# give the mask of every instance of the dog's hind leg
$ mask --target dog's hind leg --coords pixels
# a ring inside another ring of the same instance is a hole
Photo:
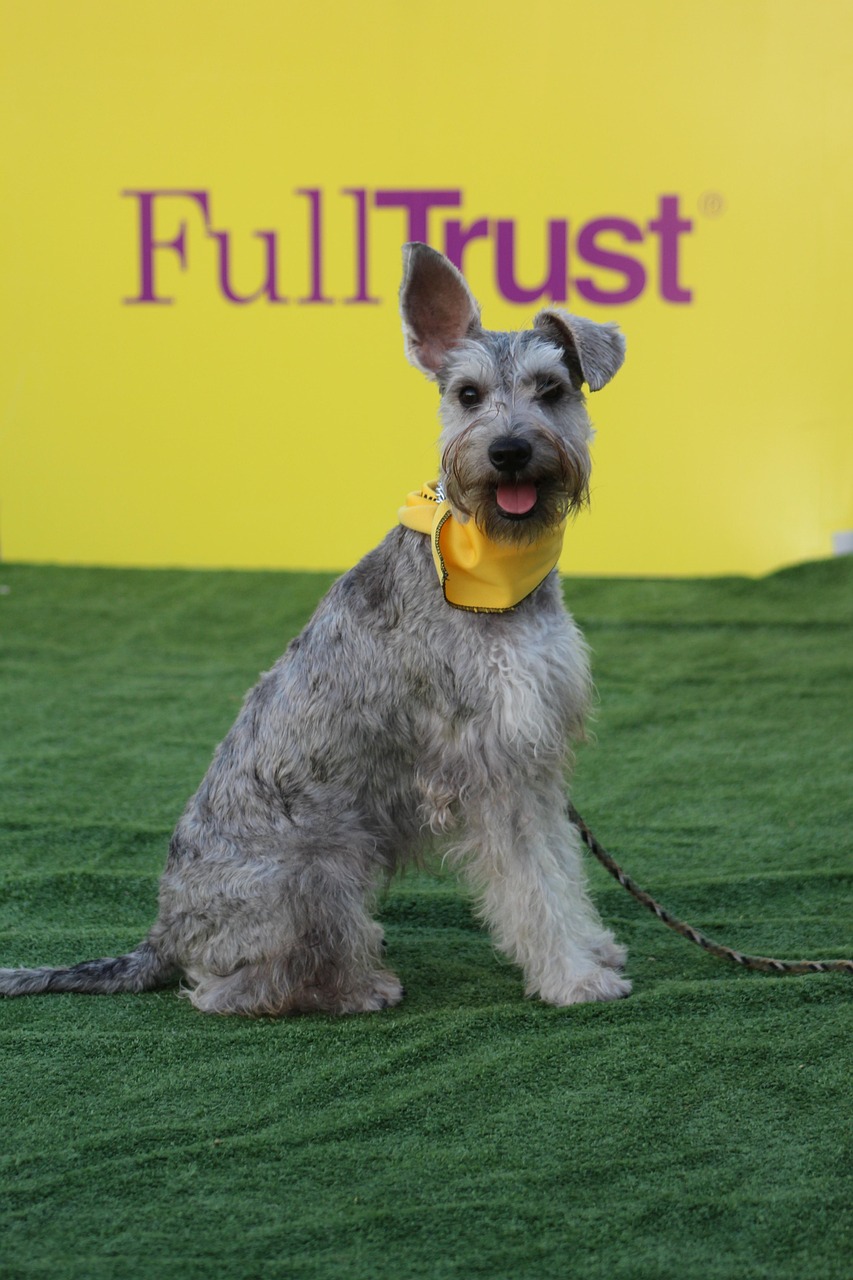
[[[210,938],[197,962],[185,966],[190,985],[185,994],[198,1009],[207,1012],[256,1016],[318,1011],[336,1014],[375,1011],[397,1004],[403,998],[403,988],[396,976],[381,966],[383,931],[367,912],[365,887],[355,865],[340,860],[318,856],[289,869],[275,892],[271,886],[262,903],[243,903],[241,912]]]

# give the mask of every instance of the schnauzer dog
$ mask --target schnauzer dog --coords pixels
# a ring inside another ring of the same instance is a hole
[[[306,627],[251,692],[175,830],[160,888],[159,915],[146,940],[127,955],[59,968],[0,970],[0,994],[141,992],[181,978],[190,1001],[201,1011],[250,1015],[369,1012],[399,1003],[404,993],[397,976],[384,967],[382,930],[369,913],[376,886],[398,866],[416,861],[439,840],[469,883],[497,947],[522,968],[527,993],[557,1006],[626,996],[631,984],[621,973],[626,954],[598,917],[585,888],[578,833],[567,816],[566,786],[573,741],[580,739],[591,686],[585,643],[563,604],[556,567],[565,521],[588,498],[590,427],[581,386],[597,391],[613,377],[624,360],[624,340],[617,328],[546,308],[528,331],[487,332],[464,278],[445,257],[421,243],[406,246],[401,306],[408,359],[441,389],[440,481],[409,496],[394,531],[331,588]]]

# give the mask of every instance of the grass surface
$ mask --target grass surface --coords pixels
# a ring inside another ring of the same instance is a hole
[[[0,1153],[0,1276],[7,1277],[355,1277],[371,1280],[576,1277],[813,1280],[850,1276],[850,1046],[852,979],[841,975],[777,978],[737,971],[664,930],[594,864],[589,871],[602,913],[630,946],[635,995],[618,1003],[557,1011],[523,999],[519,973],[496,957],[453,880],[411,874],[395,883],[382,906],[391,963],[409,989],[402,1007],[376,1016],[247,1021],[203,1017],[171,992],[98,998],[62,996],[0,1001],[3,1143]],[[853,954],[850,920],[853,825],[853,559],[798,567],[762,581],[571,581],[565,590],[592,646],[600,702],[595,743],[581,750],[574,793],[580,812],[634,877],[692,923],[740,949],[791,957]],[[0,656],[2,660],[0,964],[63,963],[131,948],[149,926],[170,830],[249,686],[302,624],[330,578],[306,575],[80,570],[0,566]]]

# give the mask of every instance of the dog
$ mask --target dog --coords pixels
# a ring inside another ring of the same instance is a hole
[[[373,551],[334,584],[305,628],[250,693],[174,831],[160,887],[158,917],[146,939],[130,954],[58,968],[0,970],[0,993],[10,996],[46,992],[139,992],[176,982],[198,1010],[223,1014],[358,1013],[395,1006],[405,994],[399,978],[385,966],[383,931],[371,914],[377,888],[397,867],[418,862],[439,843],[472,889],[496,947],[522,969],[526,993],[556,1006],[624,997],[632,986],[623,974],[626,952],[603,925],[586,891],[578,832],[568,817],[566,786],[590,700],[591,682],[586,644],[563,603],[556,565],[566,520],[588,500],[591,428],[582,387],[596,392],[614,376],[624,360],[625,342],[617,327],[545,308],[527,331],[490,333],[480,324],[480,310],[460,272],[439,252],[419,243],[406,245],[400,300],[407,357],[440,388],[440,481],[408,497],[397,525]]]

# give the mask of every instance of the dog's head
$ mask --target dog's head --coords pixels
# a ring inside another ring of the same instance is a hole
[[[461,274],[444,256],[422,243],[405,245],[403,282],[400,297],[407,356],[412,363],[440,386],[441,398],[441,480],[454,512],[463,519],[472,517],[487,536],[499,542],[531,543],[587,501],[590,469],[589,446],[592,434],[581,385],[596,392],[614,376],[624,360],[625,340],[616,326],[583,319],[554,308],[538,313],[530,331],[489,332],[480,325],[480,309]]]

